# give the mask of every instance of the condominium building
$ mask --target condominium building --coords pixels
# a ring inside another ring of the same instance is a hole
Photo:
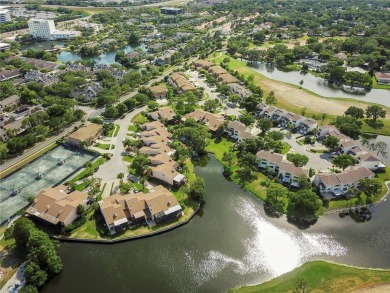
[[[43,19],[31,19],[28,21],[28,25],[30,32],[30,34],[39,39],[53,40],[64,39],[70,39],[80,35],[80,32],[74,31],[62,31],[56,30],[55,25],[53,20]]]
[[[11,16],[9,10],[5,9],[0,9],[0,24],[5,23],[11,21]]]

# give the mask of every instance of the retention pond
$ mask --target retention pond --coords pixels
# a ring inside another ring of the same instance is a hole
[[[119,244],[109,245],[62,243],[59,249],[59,253],[64,263],[64,270],[44,287],[42,293],[83,292],[224,292],[232,287],[259,283],[289,271],[309,260],[316,259],[326,259],[358,266],[390,268],[390,232],[389,228],[390,216],[390,199],[372,208],[373,217],[369,222],[357,223],[348,217],[341,218],[338,214],[323,216],[315,225],[303,230],[287,222],[286,217],[272,218],[267,216],[262,202],[222,176],[222,167],[211,155],[204,167],[196,167],[196,174],[206,179],[206,203],[200,213],[189,224],[170,232],[153,237]]]

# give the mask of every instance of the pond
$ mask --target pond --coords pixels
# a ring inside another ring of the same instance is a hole
[[[79,60],[91,60],[97,63],[106,64],[111,64],[115,63],[115,57],[118,52],[124,51],[125,53],[129,53],[133,52],[137,47],[141,48],[144,52],[146,49],[146,44],[142,44],[139,46],[134,46],[128,45],[124,47],[105,52],[98,56],[88,57],[84,57],[79,54],[74,53],[69,51],[63,51],[59,52],[57,56],[58,60],[64,63],[69,62],[67,61],[73,62]],[[35,42],[27,44],[22,46],[22,50],[26,50],[30,48],[37,50],[48,49],[52,48],[52,44],[61,48],[63,48],[65,43],[64,41],[44,41],[42,42]]]
[[[27,205],[29,196],[37,196],[41,190],[58,184],[62,182],[71,175],[82,167],[87,162],[96,157],[91,153],[83,151],[72,149],[59,145],[19,170],[4,178],[0,182],[0,223],[2,223],[10,218],[19,210]],[[42,179],[36,179],[39,173],[43,174]],[[10,195],[17,190],[21,192],[13,196]],[[63,164],[59,166],[58,163],[62,160],[64,160]]]
[[[302,79],[304,82],[302,87],[322,96],[332,98],[352,98],[358,100],[375,103],[390,107],[390,91],[388,90],[371,89],[370,91],[360,95],[348,93],[340,89],[337,85],[330,83],[322,78],[313,75],[309,73],[304,75],[297,71],[285,72],[278,70],[275,66],[258,62],[250,62],[251,66],[255,70],[267,77],[276,80],[300,86],[299,83]]]
[[[112,245],[61,243],[59,253],[64,263],[64,271],[51,280],[43,289],[44,293],[82,292],[226,292],[229,288],[259,283],[287,272],[309,260],[320,258],[359,266],[388,268],[390,263],[390,233],[388,224],[390,220],[390,199],[373,208],[373,216],[371,221],[358,224],[348,217],[340,218],[338,214],[324,216],[314,225],[303,231],[288,222],[285,217],[275,218],[267,217],[262,202],[222,176],[222,168],[212,155],[203,167],[196,167],[196,174],[205,179],[206,187],[205,205],[199,214],[189,224],[167,233],[150,238]]]

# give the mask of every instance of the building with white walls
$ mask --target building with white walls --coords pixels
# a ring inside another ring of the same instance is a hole
[[[28,21],[28,25],[31,36],[32,35],[36,38],[40,39],[51,40],[68,39],[75,38],[75,37],[80,35],[80,32],[74,31],[62,31],[56,30],[55,25],[53,20],[43,19],[31,19]]]
[[[1,7],[0,8],[0,24],[5,23],[11,21],[11,15],[9,11],[10,10],[4,9]]]

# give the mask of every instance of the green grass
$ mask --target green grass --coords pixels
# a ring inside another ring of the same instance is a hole
[[[267,82],[274,82],[287,85],[305,92],[311,95],[329,100],[334,100],[340,102],[345,102],[354,103],[355,106],[370,105],[375,104],[350,98],[330,98],[324,97],[309,90],[304,88],[300,89],[299,85],[275,81],[266,77],[260,73],[247,66],[246,67],[246,62],[235,59],[230,56],[223,54],[213,59],[211,54],[208,58],[214,60],[218,65],[222,62],[224,58],[229,57],[230,61],[228,65],[230,69],[238,72],[246,77],[253,76],[255,84],[262,86],[264,91],[265,91],[264,96],[268,95],[267,89],[263,87],[266,86]],[[390,135],[390,120],[383,120],[383,126],[379,125],[373,127],[364,122],[362,129],[363,132],[381,135]],[[322,113],[317,112],[314,108],[306,110],[305,116],[308,117],[313,118],[319,121],[319,125],[328,125],[330,122],[337,116],[331,113],[326,113],[326,119],[321,122]],[[301,115],[302,106],[293,104],[283,97],[277,101],[276,107]],[[383,107],[387,110],[390,108]]]
[[[109,150],[111,145],[112,144],[102,144],[100,143],[95,146],[97,147],[104,150]]]
[[[130,163],[132,163],[134,159],[135,158],[129,155],[126,155],[122,157],[123,159],[123,161]]]
[[[288,143],[284,142],[283,143],[283,147],[281,151],[281,154],[285,154],[289,151],[291,147]]]
[[[390,136],[390,120],[385,120],[383,119],[379,120],[378,119],[376,123],[371,123],[373,122],[367,119],[364,119],[363,122],[362,129],[361,129],[363,133],[368,133],[384,135]]]
[[[132,123],[136,123],[143,124],[148,122],[149,120],[148,118],[141,113],[136,114],[134,117],[133,117],[131,121]]]
[[[369,204],[377,202],[382,199],[385,194],[387,194],[387,187],[385,183],[386,181],[390,181],[390,168],[387,166],[385,172],[378,173],[374,176],[381,181],[382,187],[382,191],[380,194],[374,195],[368,198],[364,193],[360,195],[360,198],[353,198],[348,201],[343,199],[333,200],[329,202],[329,207],[325,208],[326,207],[321,207],[320,213],[322,213],[330,210],[339,209],[345,209],[356,206],[360,205]]]
[[[233,145],[234,144],[230,141],[224,138],[223,138],[219,141],[217,141],[213,139],[208,139],[207,142],[208,144],[206,148],[206,151],[212,153],[216,156],[217,159],[222,161],[223,154],[226,152],[230,151],[230,150]]]
[[[120,125],[116,124],[115,127],[116,125],[115,130],[113,134],[113,137],[117,137],[118,133],[120,129]]]
[[[137,131],[137,127],[135,125],[131,125],[128,127],[128,131],[132,131],[133,132]]]
[[[105,163],[106,161],[106,159],[102,157],[101,157],[92,163],[92,164],[90,168],[86,168],[69,181],[69,183],[73,183],[78,181],[86,177],[90,176],[91,173],[93,173],[94,169],[99,166]]]
[[[292,271],[270,281],[259,285],[254,286],[242,287],[232,292],[246,293],[263,292],[261,293],[274,292],[293,292],[296,286],[297,277],[304,278],[307,282],[310,292],[325,293],[334,293],[338,292],[343,293],[354,292],[360,289],[380,284],[385,284],[390,282],[390,271],[386,270],[366,269],[348,266],[321,261],[315,261],[306,263],[300,267]]]
[[[96,201],[98,201],[102,200],[102,197],[107,184],[108,183],[104,183],[104,184],[101,190],[96,198]]]
[[[144,226],[132,226],[122,233],[120,233],[113,235],[108,235],[107,229],[104,225],[104,220],[100,212],[90,212],[87,216],[87,222],[73,231],[70,237],[74,238],[97,239],[114,239],[145,234],[180,223],[188,219],[192,215],[196,208],[198,203],[191,200],[184,192],[182,187],[175,190],[171,190],[183,208],[184,215],[172,222],[161,225],[157,225],[151,228]],[[190,184],[196,178],[194,170],[194,165],[189,158],[185,163],[187,167],[184,173]],[[142,189],[141,184],[133,183],[134,187],[141,191]],[[143,191],[146,193],[150,191],[146,187]],[[110,194],[112,194],[114,184],[112,184]],[[105,187],[105,184],[101,193],[102,194]],[[169,189],[171,187],[165,186]]]
[[[113,129],[110,129],[107,134],[106,137],[116,137],[120,129],[120,126],[117,124],[115,124]]]
[[[386,85],[378,84],[376,79],[374,75],[372,78],[373,84],[372,83],[372,88],[377,89],[379,89],[390,90],[390,85]]]
[[[114,194],[113,193],[114,181],[111,186],[110,192],[110,196]]]

